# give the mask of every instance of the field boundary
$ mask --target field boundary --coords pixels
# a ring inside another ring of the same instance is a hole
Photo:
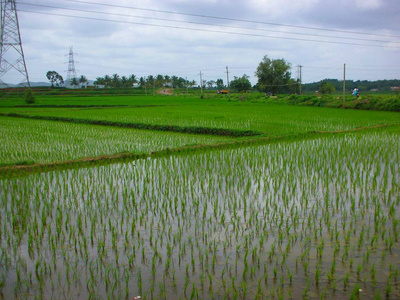
[[[163,125],[140,123],[130,123],[100,120],[73,118],[69,118],[50,116],[36,116],[14,113],[2,113],[0,116],[31,119],[50,121],[64,122],[80,124],[84,124],[106,126],[137,129],[159,131],[167,131],[181,133],[193,134],[236,137],[246,137],[262,135],[263,133],[249,130],[246,131],[230,129],[206,127],[189,126],[185,127],[176,125]]]
[[[189,154],[206,150],[220,150],[254,146],[258,144],[266,144],[270,143],[309,139],[321,137],[328,135],[351,133],[389,127],[399,126],[399,124],[382,124],[366,127],[360,127],[346,130],[328,131],[313,131],[305,133],[301,133],[292,135],[284,135],[273,137],[262,137],[250,139],[232,141],[221,143],[187,146],[169,149],[169,148],[163,150],[146,153],[123,153],[107,155],[103,155],[95,157],[87,157],[73,160],[61,161],[49,163],[38,163],[27,165],[11,165],[0,167],[0,178],[5,177],[13,177],[27,175],[34,173],[40,173],[52,171],[88,167],[95,165],[104,165],[122,162],[130,162],[140,159],[162,157],[180,154]]]

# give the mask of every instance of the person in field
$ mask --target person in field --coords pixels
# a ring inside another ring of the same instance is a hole
[[[360,89],[356,88],[352,90],[352,95],[358,98],[359,98],[360,94],[359,95],[359,90]]]

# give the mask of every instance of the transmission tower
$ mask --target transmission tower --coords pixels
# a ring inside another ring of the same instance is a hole
[[[71,84],[70,83],[72,78],[77,78],[77,74],[76,73],[74,57],[73,48],[74,47],[70,46],[69,55],[68,53],[69,58],[68,65],[68,71],[67,75],[66,84],[65,84],[67,88],[71,88]]]
[[[30,84],[22,46],[19,25],[15,0],[1,0],[1,16],[0,59],[0,87],[7,87],[8,85],[3,81],[3,77],[7,72],[12,71],[18,75],[16,80],[19,80],[19,86],[28,86],[30,89]]]

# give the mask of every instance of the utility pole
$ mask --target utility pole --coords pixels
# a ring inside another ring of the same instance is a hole
[[[185,96],[188,92],[188,81],[186,76],[185,79],[185,94],[184,92]]]
[[[22,79],[18,85],[21,86],[25,86],[25,81],[29,89],[30,87],[30,83],[27,69],[23,50],[17,13],[15,0],[1,0],[1,26],[0,49],[0,87],[7,87],[7,85],[2,78],[8,71],[12,70],[17,72],[17,73]]]
[[[229,79],[229,70],[227,65],[226,67],[227,79],[227,83],[228,97],[228,101],[230,101],[230,95],[229,86],[230,88]]]
[[[153,98],[155,95],[155,78],[153,75]]]
[[[203,98],[203,86],[202,77],[202,73],[201,70],[199,76],[200,74],[200,80],[201,94],[201,98]]]
[[[226,66],[227,80],[227,84],[228,94],[229,92],[229,71],[228,66]]]
[[[346,64],[344,64],[343,79],[343,108],[346,108],[346,82],[345,84],[346,78]]]
[[[300,83],[299,88],[299,93],[301,96],[302,92],[302,67],[304,66],[300,65],[299,66],[299,81],[300,79],[299,85]]]
[[[68,57],[69,55],[68,66],[67,77],[65,85],[67,88],[71,88],[71,81],[73,78],[77,78],[77,76],[75,66],[74,54],[73,50],[73,46],[70,46],[69,52]]]

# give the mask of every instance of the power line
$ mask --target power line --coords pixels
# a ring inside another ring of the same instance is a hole
[[[74,18],[90,20],[101,21],[116,23],[129,24],[156,27],[175,29],[179,29],[191,31],[198,31],[212,33],[217,33],[234,35],[265,38],[282,39],[298,41],[302,41],[322,43],[329,44],[337,44],[359,46],[385,48],[389,48],[400,49],[400,47],[384,45],[379,45],[365,44],[345,42],[333,41],[323,41],[319,40],[307,39],[288,37],[284,37],[265,35],[247,33],[243,33],[227,31],[216,30],[184,27],[167,25],[150,24],[146,23],[128,21],[105,19],[89,17],[77,16],[44,12],[33,11],[27,10],[23,10],[19,9],[19,11],[24,12],[46,15],[50,15],[57,16]]]
[[[293,25],[277,23],[258,21],[243,19],[214,16],[198,14],[187,13],[172,11],[152,9],[118,5],[112,4],[108,4],[93,2],[78,0],[65,0],[63,1],[78,3],[89,4],[110,7],[128,9],[154,12],[180,15],[214,19],[230,21],[243,22],[256,24],[260,24],[274,26],[278,26],[294,28],[306,29],[322,31],[338,32],[343,33],[363,35],[377,36],[386,37],[400,37],[400,35],[381,34],[377,34],[364,32],[351,31],[335,29],[323,28],[305,26]]]
[[[100,14],[105,15],[124,17],[137,18],[149,20],[154,20],[172,22],[190,24],[196,25],[215,26],[226,28],[259,31],[264,32],[268,32],[300,35],[304,36],[319,37],[336,39],[349,40],[366,41],[370,42],[389,43],[400,43],[400,42],[397,42],[385,40],[375,40],[359,38],[349,37],[339,37],[327,35],[323,35],[307,33],[295,32],[284,31],[255,28],[237,26],[225,25],[219,25],[215,24],[198,22],[177,20],[173,20],[164,18],[148,17],[133,15],[116,13],[104,12],[72,8],[68,8],[49,5],[35,4],[23,2],[19,2],[20,5],[57,9],[71,11]]]

